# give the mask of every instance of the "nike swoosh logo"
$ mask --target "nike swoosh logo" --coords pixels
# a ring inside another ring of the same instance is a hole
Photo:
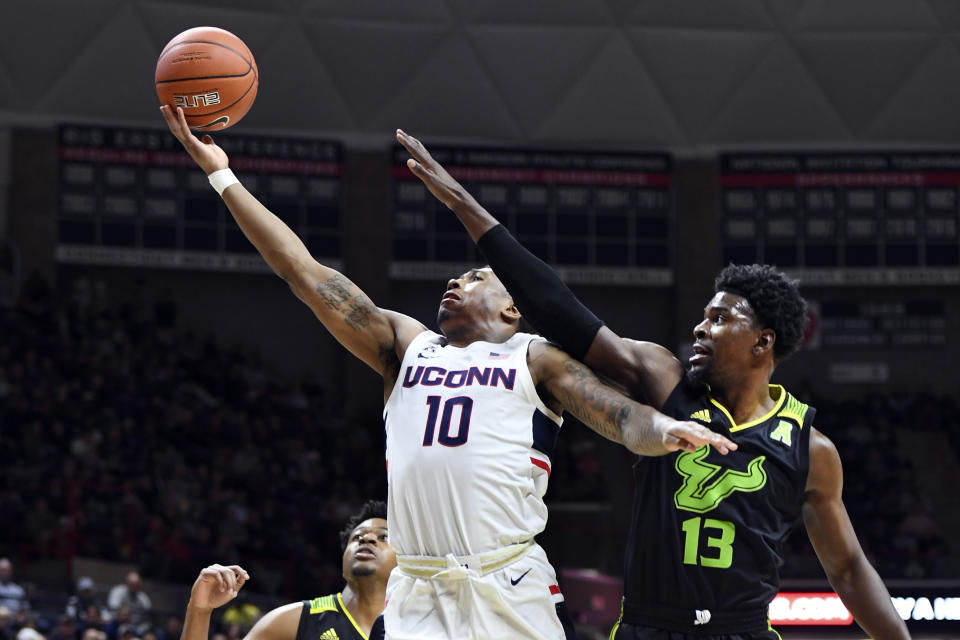
[[[213,127],[219,124],[223,124],[225,126],[228,124],[230,119],[229,116],[224,115],[208,123],[202,125],[198,125],[193,128],[198,129],[204,129]]]
[[[532,569],[528,569],[528,570],[518,577],[518,578],[510,580],[512,586],[516,586]]]

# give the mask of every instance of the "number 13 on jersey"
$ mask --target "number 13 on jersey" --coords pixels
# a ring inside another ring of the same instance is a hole
[[[682,527],[684,538],[684,546],[683,563],[691,565],[699,565],[705,567],[725,569],[732,565],[733,549],[732,545],[735,538],[735,524],[728,521],[709,518],[693,517],[683,522]],[[711,548],[718,550],[713,554],[707,556],[706,551]],[[699,553],[702,536],[704,544],[704,553]]]

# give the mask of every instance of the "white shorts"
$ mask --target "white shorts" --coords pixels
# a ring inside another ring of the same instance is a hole
[[[556,605],[563,602],[554,571],[541,547],[530,544],[505,566],[486,572],[479,568],[476,558],[458,558],[451,555],[429,559],[430,565],[441,561],[444,565],[428,571],[414,559],[398,558],[399,565],[391,574],[387,587],[384,620],[387,640],[466,639],[499,640],[527,639],[536,640],[564,640],[566,636],[557,614]]]

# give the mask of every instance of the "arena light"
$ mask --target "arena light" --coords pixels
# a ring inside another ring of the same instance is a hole
[[[853,623],[853,617],[836,594],[828,592],[806,593],[780,592],[771,603],[769,610],[770,621],[773,625],[834,626],[849,625]],[[917,623],[924,627],[924,623],[931,624],[960,621],[960,598],[953,594],[913,593],[898,589],[890,600],[899,615],[912,629]]]
[[[853,623],[853,616],[835,593],[778,593],[769,606],[769,616],[772,625],[848,625]]]
[[[906,621],[931,621],[935,620],[960,621],[960,597],[930,597],[922,596],[910,596],[892,597],[893,604],[902,619]]]

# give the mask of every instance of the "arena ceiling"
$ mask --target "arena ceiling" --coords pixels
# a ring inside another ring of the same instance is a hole
[[[555,0],[422,0],[399,2],[384,0],[4,0],[0,9],[0,122],[44,126],[65,121],[160,126],[152,75],[157,54],[171,37],[189,26],[220,25],[242,37],[255,53],[261,74],[260,93],[242,131],[334,137],[358,144],[384,144],[398,125],[428,138],[556,147],[653,148],[687,152],[713,148],[955,146],[960,142],[960,5],[956,0]]]

